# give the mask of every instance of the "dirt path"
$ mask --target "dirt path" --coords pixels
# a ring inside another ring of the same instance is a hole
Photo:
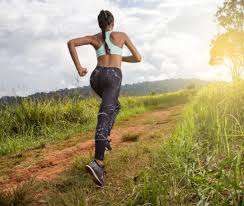
[[[94,144],[93,136],[94,130],[93,132],[83,133],[67,140],[63,141],[62,144],[50,145],[40,149],[28,151],[21,154],[10,157],[0,159],[0,164],[5,163],[11,158],[21,158],[13,167],[7,169],[5,173],[1,173],[0,180],[0,187],[4,190],[8,190],[15,187],[21,183],[31,179],[29,178],[35,178],[39,180],[51,181],[58,177],[58,175],[71,166],[71,164],[75,156],[93,152]],[[132,117],[125,121],[116,124],[111,133],[112,147],[115,148],[124,144],[131,144],[128,142],[123,142],[123,135],[131,133],[139,134],[141,140],[145,139],[157,131],[167,134],[169,129],[173,127],[167,127],[168,122],[172,124],[172,118],[180,112],[182,108],[181,104],[180,106],[176,106],[165,109],[159,109],[155,111],[142,114]],[[84,135],[88,135],[91,140],[81,142],[82,137],[84,140]]]

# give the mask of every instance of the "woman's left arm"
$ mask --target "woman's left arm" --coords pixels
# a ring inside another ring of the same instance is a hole
[[[94,37],[95,36],[86,36],[84,37],[78,38],[70,40],[67,42],[70,54],[77,70],[80,76],[85,76],[87,72],[87,70],[86,68],[81,66],[76,49],[77,46],[81,46],[90,44],[93,45]]]

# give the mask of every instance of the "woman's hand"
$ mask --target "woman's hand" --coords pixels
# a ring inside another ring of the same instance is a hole
[[[124,33],[122,34],[124,34],[125,44],[130,51],[132,55],[130,56],[124,56],[122,57],[122,61],[126,62],[133,63],[141,62],[142,58],[140,54],[137,50],[135,46],[133,44],[128,36]]]
[[[96,40],[96,37],[92,36],[86,36],[84,37],[78,38],[70,40],[67,42],[69,50],[70,53],[73,61],[78,72],[81,77],[85,76],[87,73],[87,69],[82,67],[80,63],[76,49],[77,46],[80,46],[89,44],[93,45],[94,39]]]
[[[125,62],[132,63],[136,63],[141,62],[141,56],[136,57],[134,56],[122,56],[122,61]]]
[[[83,77],[84,76],[86,75],[88,71],[87,70],[86,68],[80,67],[78,68],[77,69],[77,70],[79,74],[79,76]]]

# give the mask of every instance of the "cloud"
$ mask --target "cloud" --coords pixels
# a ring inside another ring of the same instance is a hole
[[[62,88],[89,84],[89,75],[96,64],[95,50],[88,46],[78,48],[81,63],[89,69],[89,74],[77,82],[77,73],[68,52],[66,42],[72,38],[99,32],[96,20],[98,12],[102,9],[109,9],[114,13],[116,22],[116,30],[124,31],[128,34],[139,49],[143,57],[143,62],[139,64],[123,64],[123,83],[129,83],[148,80],[155,80],[176,77],[201,77],[204,72],[208,72],[207,79],[215,75],[208,63],[209,42],[216,32],[216,27],[213,16],[218,6],[223,1],[201,0],[191,0],[184,2],[177,0],[129,0],[94,0],[83,2],[79,0],[73,0],[68,2],[64,0],[55,0],[51,1],[41,0],[0,0],[0,67],[0,96],[7,95],[25,95],[39,91],[47,91]]]

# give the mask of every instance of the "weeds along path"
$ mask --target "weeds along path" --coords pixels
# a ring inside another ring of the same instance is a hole
[[[51,144],[40,148],[13,155],[9,155],[4,157],[0,157],[0,187],[5,191],[13,188],[20,184],[33,178],[42,181],[51,181],[55,179],[64,171],[70,167],[74,158],[78,155],[93,153],[94,145],[93,134],[94,136],[94,131],[90,131],[88,132],[79,134],[76,136],[55,144]],[[140,140],[144,140],[156,134],[157,132],[162,135],[167,136],[175,125],[176,118],[180,113],[183,106],[181,105],[167,108],[162,108],[132,117],[125,121],[116,123],[111,133],[112,145],[113,149],[131,143],[130,134],[136,134]],[[90,139],[85,141],[84,139]]]

